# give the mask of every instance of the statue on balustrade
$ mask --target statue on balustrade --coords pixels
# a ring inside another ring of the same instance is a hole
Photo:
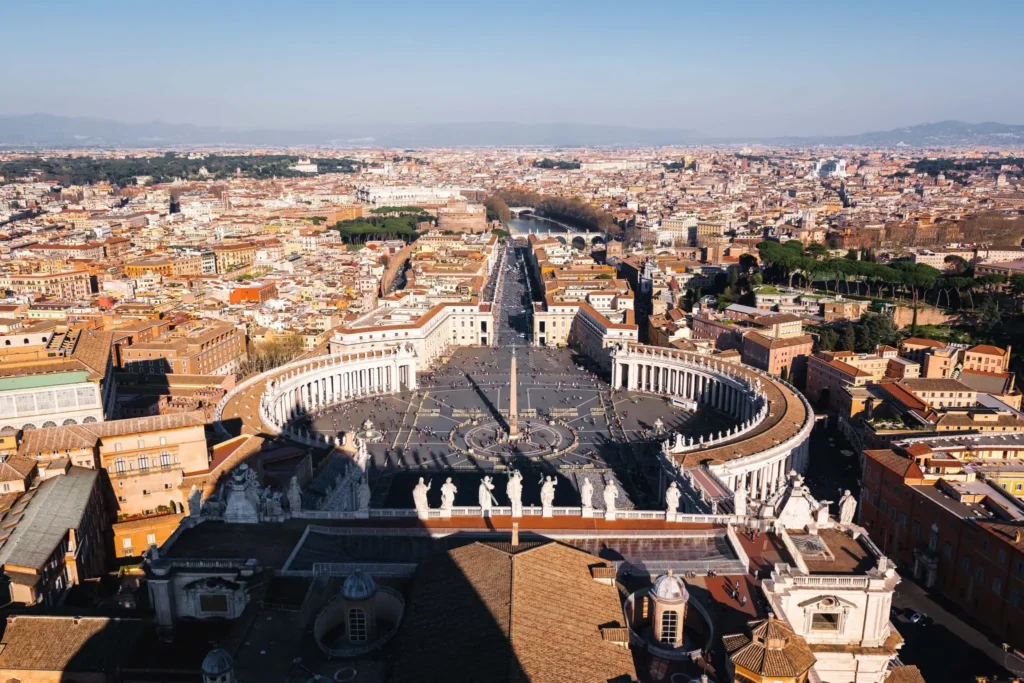
[[[668,517],[673,520],[678,511],[678,509],[681,497],[681,493],[675,481],[670,483],[665,495]]]
[[[478,502],[483,515],[486,516],[490,511],[493,505],[497,505],[492,493],[495,487],[490,476],[484,476],[478,488]]]
[[[455,496],[457,492],[457,488],[454,484],[451,477],[448,477],[445,482],[441,487],[441,510],[446,511],[451,511],[454,505]]]
[[[553,476],[548,476],[543,481],[540,498],[545,515],[550,516],[552,511],[555,493],[555,487],[558,483]]]
[[[428,484],[424,482],[424,478],[420,477],[418,482],[413,491],[413,497],[414,505],[418,517],[422,519],[427,519],[429,507],[427,497],[428,492],[432,486],[432,482]]]
[[[520,472],[513,470],[510,472],[506,488],[506,492],[511,504],[513,517],[522,517],[522,476]]]

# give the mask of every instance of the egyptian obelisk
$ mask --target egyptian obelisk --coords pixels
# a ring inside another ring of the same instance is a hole
[[[517,394],[517,376],[515,349],[513,345],[513,348],[510,370],[510,396],[509,401],[508,432],[510,439],[514,440],[518,438]]]

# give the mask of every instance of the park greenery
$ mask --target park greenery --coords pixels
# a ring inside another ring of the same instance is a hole
[[[414,240],[420,235],[422,228],[427,226],[421,226],[422,217],[418,214],[407,214],[396,217],[380,217],[376,216],[337,222],[334,227],[339,233],[343,242],[350,245],[361,245],[368,241],[377,240],[389,240],[400,239],[408,243]]]
[[[484,202],[487,213],[487,220],[498,220],[505,224],[507,224],[511,218],[511,213],[508,205],[502,198],[495,196],[491,196]]]
[[[495,197],[503,201],[506,206],[524,206],[533,208],[535,215],[565,223],[574,227],[591,231],[606,232],[616,236],[622,231],[611,214],[578,199],[562,197],[547,197],[528,190],[507,189],[496,193]]]
[[[0,162],[0,175],[9,183],[23,177],[37,177],[44,181],[67,186],[106,182],[119,188],[137,184],[136,177],[149,175],[153,184],[170,182],[176,179],[191,180],[218,180],[232,177],[237,173],[249,178],[262,179],[293,177],[304,177],[308,174],[290,169],[300,158],[288,155],[210,155],[194,159],[170,152],[158,157],[101,158],[89,157],[31,157]],[[319,173],[352,173],[358,170],[360,162],[348,158],[338,159],[317,158],[310,160],[318,165]],[[206,174],[199,173],[205,167]]]
[[[415,214],[419,215],[424,214],[428,214],[426,210],[420,207],[412,206],[382,206],[370,210],[370,214],[381,215],[394,215]]]
[[[842,321],[820,328],[818,332],[818,351],[851,351],[859,353],[866,353],[874,351],[878,345],[888,345],[898,349],[901,339],[901,335],[892,317],[884,313],[870,311],[863,314],[859,321]]]
[[[573,161],[553,160],[546,157],[540,160],[536,160],[532,163],[532,167],[544,169],[575,170],[580,168],[580,161]]]

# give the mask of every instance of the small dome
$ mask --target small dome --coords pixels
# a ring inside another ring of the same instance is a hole
[[[657,578],[651,589],[651,595],[655,598],[667,600],[688,600],[688,592],[683,580],[670,572]]]
[[[209,676],[217,676],[222,675],[231,671],[233,667],[233,662],[232,658],[224,649],[216,648],[208,653],[204,659],[201,666],[203,674]]]
[[[342,594],[344,598],[351,600],[363,600],[368,599],[376,593],[377,589],[375,582],[371,576],[363,573],[357,569],[345,579],[342,589]]]

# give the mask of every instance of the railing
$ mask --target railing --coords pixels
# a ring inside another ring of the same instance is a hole
[[[809,574],[810,572],[800,552],[784,527],[780,525],[775,525],[775,533],[782,541],[785,548],[792,558],[799,571],[805,574]]]
[[[820,575],[822,576],[795,576],[790,579],[795,586],[822,587],[851,588],[868,588],[870,584],[871,579],[867,577],[856,577]]]
[[[726,533],[729,541],[732,547],[735,551],[740,560],[748,571],[750,567],[750,560],[743,547],[733,526],[729,524],[726,529]]]

